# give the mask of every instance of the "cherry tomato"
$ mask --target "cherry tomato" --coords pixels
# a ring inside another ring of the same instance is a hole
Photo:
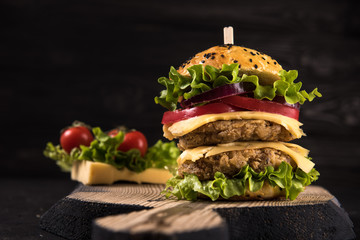
[[[139,150],[141,154],[142,157],[144,157],[147,151],[148,145],[146,137],[140,132],[138,131],[132,131],[127,133],[126,132],[123,143],[118,147],[118,150],[125,152],[135,148]],[[118,134],[118,130],[114,129],[109,132],[108,135],[113,137]]]
[[[119,131],[116,129],[114,129],[109,132],[108,133],[109,136],[114,137],[118,134]]]
[[[298,120],[299,116],[299,110],[295,108],[279,103],[271,101],[264,100],[260,100],[252,98],[239,96],[232,96],[225,98],[221,99],[221,102],[237,107],[238,107],[253,111],[257,111],[273,113],[283,115]]]
[[[71,127],[67,129],[61,134],[60,141],[61,147],[68,153],[70,153],[73,148],[78,148],[80,145],[89,146],[90,144],[93,140],[94,139],[92,134],[88,128],[82,126],[79,126],[75,127]]]

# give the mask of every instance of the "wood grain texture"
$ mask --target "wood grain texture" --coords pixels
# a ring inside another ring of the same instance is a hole
[[[124,239],[197,239],[228,239],[228,231],[226,222],[218,214],[211,210],[201,208],[201,207],[194,208],[190,202],[186,202],[172,207],[166,205],[149,211],[145,210],[131,213],[127,215],[120,215],[101,218],[95,221],[92,236],[93,239],[104,239],[104,235],[109,239],[119,238]]]
[[[355,237],[352,223],[334,196],[324,189],[317,186],[310,186],[293,201],[278,200],[274,201],[247,201],[241,202],[219,201],[215,202],[200,200],[194,202],[165,199],[160,193],[164,186],[147,184],[139,185],[122,183],[109,186],[87,186],[81,185],[65,198],[61,200],[45,213],[41,219],[41,227],[46,230],[69,239],[85,239],[90,237],[92,232],[93,239],[102,239],[106,236],[110,239],[153,239],[157,238],[166,239],[173,239],[176,235],[177,239],[186,239],[190,236],[205,236],[210,239],[217,236],[223,236],[233,240],[242,237],[249,239],[269,238],[286,239],[295,235],[297,239],[351,239]],[[95,222],[91,231],[91,224],[93,219]]]

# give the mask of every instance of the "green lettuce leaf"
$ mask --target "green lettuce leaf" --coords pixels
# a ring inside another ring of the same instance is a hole
[[[247,165],[240,169],[240,171],[230,179],[226,178],[225,175],[219,172],[215,173],[214,180],[201,181],[193,174],[186,174],[183,179],[177,176],[174,177],[168,180],[165,190],[162,192],[167,198],[173,195],[179,199],[196,200],[199,192],[200,193],[207,196],[214,201],[220,197],[227,199],[233,196],[243,196],[248,188],[252,193],[261,189],[266,180],[272,187],[277,186],[285,191],[285,196],[287,199],[294,200],[305,187],[318,179],[319,172],[313,169],[307,174],[298,168],[294,171],[291,165],[285,162],[282,162],[277,170],[270,166],[265,169],[265,171],[258,173],[254,171],[251,167]]]
[[[174,141],[168,142],[165,143],[160,140],[158,140],[155,145],[149,148],[145,156],[145,159],[149,162],[151,162],[151,167],[163,169],[162,168],[169,170],[174,176],[176,173],[177,162],[176,161],[180,154],[180,150],[177,147]]]
[[[148,148],[147,154],[143,157],[138,149],[132,149],[126,152],[118,151],[117,148],[123,142],[125,133],[121,131],[115,136],[111,138],[98,127],[94,127],[92,131],[94,135],[94,139],[89,146],[80,145],[80,149],[76,148],[72,150],[70,154],[66,153],[61,147],[60,145],[55,146],[49,142],[44,151],[44,155],[56,161],[57,165],[64,171],[70,171],[74,161],[83,160],[106,163],[111,165],[119,169],[121,169],[125,167],[134,172],[141,172],[149,168],[164,168],[170,171],[174,172],[176,167],[176,160],[180,154],[179,150],[176,146],[175,142],[169,142],[165,143],[160,140],[154,145]]]
[[[62,149],[60,145],[55,146],[50,142],[48,142],[43,152],[44,156],[45,156],[56,161],[56,164],[60,167],[62,171],[66,172],[71,171],[71,168],[75,160],[76,161],[77,160],[79,155],[80,155],[80,150],[76,148],[73,149],[69,155],[64,149]]]
[[[294,82],[298,75],[297,70],[292,70],[288,71],[282,70],[279,72],[280,80],[275,81],[272,85],[261,85],[257,76],[253,75],[249,76],[245,74],[239,77],[239,64],[234,63],[229,65],[224,64],[220,70],[209,65],[194,65],[188,68],[189,76],[184,76],[178,73],[174,67],[170,68],[169,78],[163,77],[159,78],[157,81],[167,89],[160,91],[160,96],[155,97],[155,102],[170,110],[176,110],[178,106],[178,102],[180,98],[188,99],[194,96],[226,84],[232,84],[242,82],[251,82],[254,86],[254,98],[259,99],[264,99],[273,100],[275,96],[283,96],[287,102],[292,104],[297,103],[303,104],[307,100],[312,101],[316,96],[321,97],[322,96],[316,88],[308,94],[305,90],[301,90],[302,82]]]
[[[290,71],[281,70],[279,73],[281,80],[277,80],[273,85],[276,90],[277,95],[282,96],[284,96],[285,99],[288,103],[293,104],[298,102],[302,104],[307,100],[312,101],[316,96],[321,98],[322,94],[318,92],[317,88],[316,88],[308,94],[304,89],[300,91],[302,84],[301,82],[294,83],[294,81],[298,76],[298,72],[295,70],[288,70]]]

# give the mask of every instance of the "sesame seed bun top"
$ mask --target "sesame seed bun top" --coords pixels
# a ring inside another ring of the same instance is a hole
[[[206,65],[210,65],[216,68],[221,69],[223,64],[239,63],[239,75],[245,74],[250,75],[257,75],[259,78],[261,84],[266,85],[271,85],[275,81],[280,79],[278,72],[283,69],[280,64],[275,60],[269,56],[262,53],[258,51],[248,48],[232,45],[224,45],[220,46],[215,46],[199,53],[184,63],[179,67],[178,72],[183,75],[189,75],[187,69],[193,65],[201,64]]]

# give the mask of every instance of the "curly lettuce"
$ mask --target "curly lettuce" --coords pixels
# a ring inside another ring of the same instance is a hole
[[[128,169],[135,172],[141,172],[149,168],[164,168],[174,172],[176,165],[176,160],[180,154],[179,150],[176,146],[175,142],[163,142],[160,140],[154,145],[148,148],[147,154],[143,157],[138,149],[132,149],[126,152],[119,151],[117,149],[124,140],[125,133],[121,131],[115,136],[111,138],[98,127],[94,127],[92,131],[94,135],[94,139],[89,146],[80,145],[80,149],[76,148],[73,149],[69,155],[60,145],[54,146],[51,142],[47,143],[46,147],[44,151],[44,155],[56,161],[57,165],[64,171],[70,171],[75,161],[84,160],[106,163],[111,165],[119,169],[127,168]]]
[[[48,142],[43,152],[44,156],[45,156],[57,162],[55,163],[60,167],[62,171],[67,172],[71,171],[71,168],[74,162],[74,161],[78,160],[78,156],[80,155],[80,149],[76,148],[73,149],[69,154],[63,149],[62,149],[60,145],[56,145],[56,147],[53,143],[49,142]]]
[[[302,82],[293,82],[298,76],[297,70],[292,70],[288,71],[282,70],[279,72],[280,80],[275,81],[272,85],[261,85],[259,82],[259,78],[255,75],[248,76],[245,74],[239,77],[239,64],[236,63],[228,65],[223,63],[222,69],[218,69],[209,65],[194,65],[188,68],[189,76],[184,76],[178,73],[174,67],[170,67],[169,78],[161,77],[157,81],[167,89],[160,91],[160,96],[155,97],[154,102],[170,110],[176,110],[178,101],[180,98],[188,99],[196,95],[226,84],[232,84],[242,82],[248,82],[253,84],[254,88],[253,87],[254,98],[259,99],[264,99],[273,100],[275,96],[283,96],[287,102],[291,104],[298,103],[302,104],[307,100],[312,101],[316,96],[321,97],[322,96],[316,88],[308,94],[305,90],[301,90]]]
[[[244,166],[239,172],[230,179],[226,178],[224,174],[217,172],[215,173],[214,180],[200,181],[196,175],[192,174],[185,175],[183,179],[177,176],[168,180],[165,189],[162,193],[168,198],[172,195],[180,199],[184,199],[193,201],[196,200],[199,193],[208,197],[213,201],[217,200],[220,197],[227,199],[233,196],[244,196],[247,189],[253,192],[255,192],[261,189],[266,180],[273,187],[277,186],[284,190],[286,199],[294,200],[304,189],[307,186],[318,179],[319,172],[314,169],[307,173],[298,168],[294,172],[291,165],[285,162],[282,162],[276,171],[272,166],[268,166],[263,172],[257,173],[248,165]]]

